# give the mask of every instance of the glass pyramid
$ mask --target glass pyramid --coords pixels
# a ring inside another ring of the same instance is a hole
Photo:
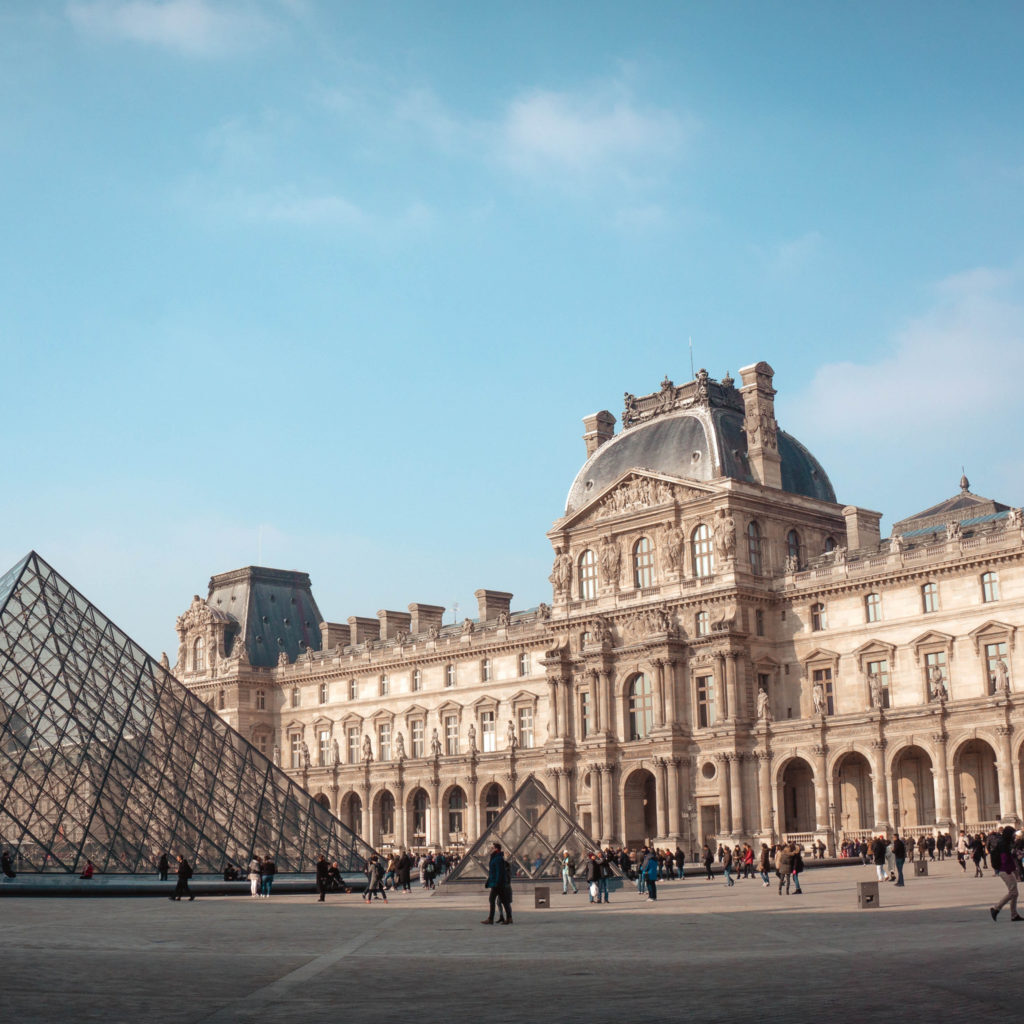
[[[343,871],[360,871],[372,850],[122,632],[34,552],[0,578],[0,846],[14,853],[20,872],[80,872],[88,857],[101,872],[150,874],[162,853],[185,855],[197,873],[220,873],[228,860],[244,866],[254,853],[273,856],[280,873],[311,872],[321,851]]]
[[[487,878],[489,860],[493,843],[500,842],[511,868],[514,880],[533,880],[561,878],[561,854],[567,849],[572,855],[579,873],[590,852],[599,852],[599,848],[531,772],[516,790],[494,822],[480,837],[445,880],[445,884],[461,881],[479,883]],[[614,874],[619,875],[618,865],[613,865]]]

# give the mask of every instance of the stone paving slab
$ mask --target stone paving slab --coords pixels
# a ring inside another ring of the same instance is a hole
[[[1024,990],[1017,950],[1024,944],[1024,926],[1010,924],[1008,909],[994,925],[986,909],[1006,891],[991,873],[976,881],[953,861],[933,864],[929,878],[908,878],[904,890],[883,883],[878,910],[858,910],[855,882],[874,880],[871,867],[805,873],[805,895],[785,897],[751,879],[727,888],[722,879],[663,883],[658,903],[643,902],[628,885],[605,907],[553,890],[551,909],[534,910],[532,901],[517,895],[513,927],[483,926],[487,895],[471,888],[435,895],[420,891],[368,905],[356,896],[331,896],[324,905],[309,896],[284,895],[268,901],[222,897],[172,904],[162,899],[26,899],[1,901],[4,1019],[22,1022],[160,1021],[216,1024],[339,1021],[577,1022],[736,1021],[858,1021],[878,1016],[906,1021],[1014,1019],[1021,1015]]]

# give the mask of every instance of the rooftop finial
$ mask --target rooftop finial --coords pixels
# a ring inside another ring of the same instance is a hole
[[[962,465],[962,475],[960,481],[960,488],[962,492],[967,493],[969,490],[969,481],[965,473],[964,467]]]

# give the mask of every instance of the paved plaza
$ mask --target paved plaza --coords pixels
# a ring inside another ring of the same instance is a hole
[[[267,901],[225,896],[173,904],[161,898],[1,898],[4,1018],[11,1021],[307,1022],[322,1021],[614,1021],[618,1024],[689,1019],[702,1021],[1017,1020],[1024,991],[1019,953],[1024,937],[1005,910],[994,925],[986,909],[1006,891],[991,872],[976,880],[951,861],[931,864],[929,878],[908,878],[904,890],[883,884],[878,910],[858,910],[855,883],[874,879],[872,866],[819,869],[804,873],[805,895],[782,897],[756,880],[727,885],[694,877],[661,885],[658,903],[644,902],[629,885],[602,907],[555,889],[550,909],[533,909],[533,899],[517,892],[513,927],[482,926],[487,896],[478,889],[393,896],[387,904],[366,905],[358,896],[280,896]]]

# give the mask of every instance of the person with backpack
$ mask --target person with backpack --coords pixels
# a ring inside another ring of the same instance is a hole
[[[576,868],[575,861],[569,850],[564,850],[561,864],[562,870],[563,895],[568,894],[568,889],[571,884],[574,895],[578,893],[578,888],[574,879]]]
[[[1017,912],[1018,888],[1017,883],[1019,866],[1014,851],[1014,841],[1015,831],[1012,826],[1006,826],[1002,830],[990,851],[992,863],[997,875],[1005,884],[1007,893],[999,903],[989,909],[993,921],[997,920],[1000,910],[1009,902],[1011,913],[1011,922],[1024,920]]]

